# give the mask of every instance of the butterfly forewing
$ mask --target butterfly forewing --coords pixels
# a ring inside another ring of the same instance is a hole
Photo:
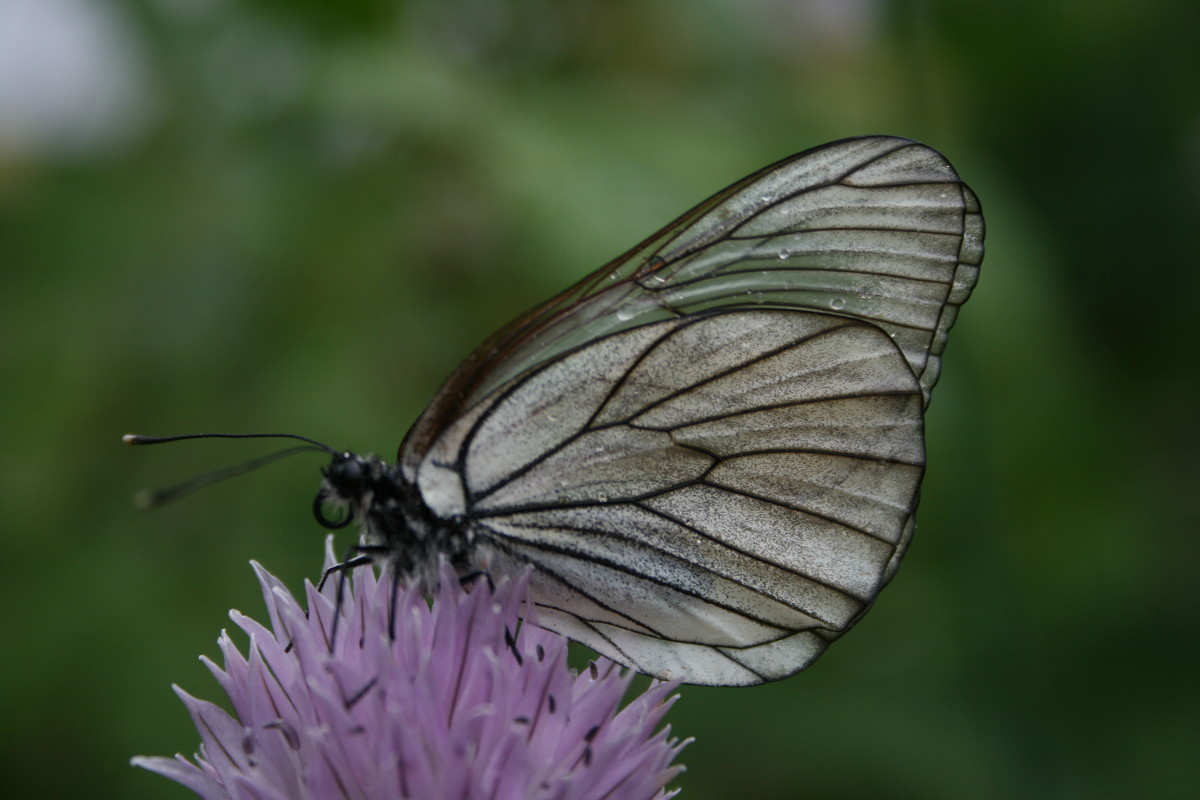
[[[411,474],[441,428],[463,411],[518,374],[594,338],[645,323],[709,309],[759,305],[818,310],[872,321],[894,336],[921,380],[926,401],[936,380],[947,331],[975,283],[982,257],[983,221],[978,201],[941,154],[919,143],[895,137],[865,137],[832,143],[783,160],[725,189],[584,280],[509,324],[472,353],[448,380],[401,446],[400,460]]]
[[[499,571],[530,566],[540,622],[642,672],[707,684],[750,684],[783,677],[803,668],[862,615],[892,574],[910,538],[924,460],[923,411],[937,374],[947,331],[974,284],[982,254],[982,218],[974,196],[939,153],[907,139],[871,137],[834,143],[773,165],[714,196],[597,273],[510,324],[472,354],[448,380],[401,447],[400,462],[436,514],[462,517],[476,536],[476,566]]]

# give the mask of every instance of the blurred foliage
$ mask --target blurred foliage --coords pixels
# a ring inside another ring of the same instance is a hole
[[[263,452],[252,443],[200,442],[159,450],[120,449],[119,434],[285,430],[388,456],[443,376],[496,325],[597,266],[723,185],[790,153],[842,136],[886,132],[920,138],[946,153],[982,199],[990,228],[983,278],[952,337],[944,377],[929,416],[930,456],[918,537],[904,570],[862,626],[802,676],[757,689],[686,689],[670,717],[678,734],[694,737],[680,782],[688,798],[1190,798],[1200,795],[1196,614],[1198,430],[1194,313],[1200,290],[1190,236],[1200,204],[1200,5],[1166,0],[1083,2],[668,0],[657,2],[437,0],[0,0],[0,20],[34,38],[24,51],[0,31],[0,351],[8,650],[0,677],[4,785],[10,797],[192,797],[187,791],[126,765],[131,754],[191,753],[197,738],[169,682],[214,700],[220,692],[194,655],[209,652],[229,606],[262,617],[249,557],[294,584],[317,573],[323,539],[307,512],[320,464],[300,457],[143,516],[130,509],[129,495]]]

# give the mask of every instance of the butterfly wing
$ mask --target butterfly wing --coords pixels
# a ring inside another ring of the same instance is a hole
[[[948,328],[974,282],[981,254],[982,220],[974,197],[937,153],[907,140],[874,137],[837,143],[783,161],[723,191],[602,271],[509,325],[478,350],[451,377],[401,448],[402,463],[436,513],[465,516],[476,534],[481,565],[501,571],[531,563],[540,622],[642,672],[712,685],[753,684],[801,670],[862,615],[894,571],[910,537],[924,459],[923,414]]]
[[[871,321],[893,336],[921,381],[926,403],[937,377],[947,332],[975,284],[983,252],[984,225],[979,202],[942,154],[920,143],[896,137],[876,136],[841,140],[782,160],[724,189],[593,274],[502,328],[471,354],[447,380],[401,444],[398,460],[411,478],[434,439],[446,425],[510,379],[584,342],[647,322],[683,316],[709,309],[765,306],[822,311]]]

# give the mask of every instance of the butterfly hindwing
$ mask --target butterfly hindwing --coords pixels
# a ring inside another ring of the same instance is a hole
[[[452,491],[478,539],[480,567],[498,570],[533,564],[532,588],[546,624],[646,673],[683,676],[693,682],[730,682],[729,670],[742,671],[741,683],[782,677],[801,668],[869,606],[903,547],[924,463],[921,387],[891,337],[873,326],[831,315],[774,309],[718,312],[653,323],[601,338],[556,359],[502,389],[437,441],[422,469],[423,488],[457,480]],[[724,665],[721,677],[694,666],[697,652]],[[791,653],[787,658],[765,658],[766,649]],[[762,660],[754,669],[734,665]],[[796,659],[797,646],[812,657]]]

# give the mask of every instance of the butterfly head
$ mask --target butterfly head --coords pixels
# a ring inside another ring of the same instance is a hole
[[[357,518],[360,519],[380,495],[386,495],[387,466],[374,456],[364,456],[344,451],[335,452],[329,465],[322,469],[322,484],[314,500],[313,511],[317,522],[328,529],[341,529]],[[324,513],[326,505],[341,509],[344,513],[332,519]]]

